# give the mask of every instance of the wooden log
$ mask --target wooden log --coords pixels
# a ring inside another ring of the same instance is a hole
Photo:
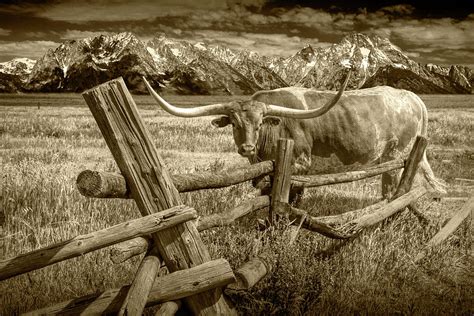
[[[169,229],[181,223],[197,218],[197,214],[195,210],[186,206],[177,206],[161,212],[129,221],[98,231],[83,235],[77,236],[69,240],[14,257],[0,261],[0,280],[2,280],[24,273],[50,265],[61,261],[79,256],[95,250],[99,249],[139,236],[147,235],[157,231]]]
[[[136,237],[138,238],[131,239],[120,243],[112,247],[110,251],[110,258],[112,262],[116,264],[124,262],[129,259],[135,256],[142,254],[150,248],[152,244],[152,240],[146,237]]]
[[[392,200],[397,198],[406,193],[411,189],[418,167],[419,163],[423,157],[428,142],[426,138],[422,136],[417,136],[410,153],[408,158],[397,188],[392,198]],[[411,204],[406,207],[423,223],[429,223],[429,220],[418,209],[415,204]]]
[[[291,167],[293,151],[294,141],[290,139],[278,139],[277,154],[275,162],[274,175],[272,186],[271,202],[270,206],[269,219],[270,223],[274,225],[276,218],[276,206],[279,203],[288,203],[291,181]]]
[[[151,248],[142,260],[140,266],[137,271],[134,279],[128,291],[127,295],[123,301],[118,313],[119,316],[130,315],[134,315],[138,316],[142,315],[144,309],[147,301],[148,295],[152,288],[161,264],[161,261],[155,248]]]
[[[282,202],[278,203],[275,203],[275,209],[277,213],[281,215],[285,215],[289,216],[289,219],[293,221],[303,221],[302,227],[309,230],[319,233],[327,237],[337,239],[344,239],[350,237],[345,234],[341,233],[323,222],[319,221],[316,217],[311,216],[305,211],[291,206],[287,203]]]
[[[449,237],[452,233],[456,231],[463,221],[470,216],[472,222],[474,218],[474,196],[472,196],[463,206],[460,211],[455,214],[449,221],[436,235],[432,237],[426,245],[424,249],[418,253],[414,260],[416,262],[418,262],[424,258],[428,254],[430,249],[440,244]]]
[[[365,228],[372,226],[380,222],[402,210],[425,194],[427,193],[427,189],[421,186],[415,188],[407,193],[401,196],[390,202],[375,212],[368,214],[349,222],[338,229],[339,232],[348,236],[347,238],[353,236],[358,233]]]
[[[335,215],[323,216],[314,217],[317,221],[333,227],[336,226],[342,225],[348,222],[364,215],[369,214],[379,209],[387,204],[388,200],[384,199],[374,204],[364,207],[364,208]]]
[[[109,172],[101,172],[89,170],[83,170],[77,177],[76,182],[76,186],[81,194],[87,197],[102,198],[132,198],[131,193],[124,178],[121,174]]]
[[[228,225],[232,223],[237,219],[246,215],[253,211],[261,209],[270,205],[270,197],[266,195],[262,196],[259,196],[252,199],[244,202],[236,207],[225,212],[221,213],[214,214],[202,217],[199,221],[197,227],[198,231],[202,231],[214,227]]]
[[[418,167],[419,163],[423,156],[428,142],[426,138],[422,136],[417,136],[404,169],[402,173],[401,179],[393,198],[394,199],[406,193],[411,189]]]
[[[327,217],[315,217],[308,215],[306,211],[293,207],[286,203],[278,203],[277,207],[278,213],[288,214],[290,219],[298,221],[305,217],[302,227],[309,230],[319,233],[327,237],[335,239],[346,239],[351,238],[365,228],[372,226],[391,216],[428,192],[425,187],[419,187],[388,203],[384,201],[377,203],[378,209],[372,206],[352,212],[350,216],[365,214],[357,218],[344,222],[349,216],[342,214],[338,219],[338,215]]]
[[[159,309],[155,314],[155,316],[174,316],[180,308],[181,306],[181,301],[170,301],[163,303],[159,308]]]
[[[372,177],[394,170],[399,169],[404,167],[404,160],[400,159],[397,159],[390,161],[356,171],[345,172],[341,173],[319,175],[303,176],[292,176],[292,186],[297,187],[314,187],[327,185],[341,183],[350,182],[360,180],[367,178]]]
[[[164,166],[163,160],[154,147],[151,137],[138,113],[137,107],[122,78],[118,78],[105,83],[83,93],[84,98],[89,107],[116,162],[130,189],[131,194],[143,216],[178,205],[182,204],[180,196]],[[168,269],[172,272],[189,268],[211,260],[210,256],[193,222],[187,222],[151,235]],[[215,289],[209,292],[186,298],[186,303],[192,312],[197,315],[234,314],[235,310],[231,307],[222,295],[220,289]]]
[[[270,206],[270,197],[266,195],[264,196],[259,196],[246,201],[232,209],[223,213],[213,214],[202,217],[199,221],[197,227],[198,231],[202,231],[210,228],[228,225],[232,223],[237,219],[257,210]],[[150,241],[142,237],[128,240],[117,245],[111,250],[110,255],[111,260],[115,263],[120,263],[144,252],[149,248],[149,243]]]
[[[222,287],[235,281],[234,275],[230,266],[226,260],[222,259],[218,259],[184,270],[178,271],[168,274],[156,279],[147,299],[147,306],[151,306],[169,301],[175,301],[185,297],[194,296],[198,293],[205,292],[218,287]],[[121,307],[121,303],[125,298],[129,289],[129,285],[117,289],[113,289],[62,302],[55,305],[27,313],[26,315],[64,314],[73,315],[97,315],[113,313],[117,313]]]
[[[206,172],[187,174],[171,175],[172,180],[179,192],[187,192],[205,189],[226,187],[232,185],[244,182],[273,172],[273,163],[269,160],[249,166],[228,171],[216,172]],[[116,173],[85,170],[80,173],[76,180],[76,185],[80,193],[86,197],[103,198],[131,198],[131,194],[124,177],[120,174]]]
[[[235,271],[236,282],[228,285],[226,290],[234,291],[243,290],[247,290],[251,288],[262,279],[262,278],[273,270],[271,255],[268,251],[264,251],[244,264]]]
[[[219,188],[237,184],[263,176],[272,173],[274,167],[272,161],[264,161],[262,162],[231,170],[218,172],[208,172],[184,174],[171,176],[179,192],[188,192],[202,189]]]

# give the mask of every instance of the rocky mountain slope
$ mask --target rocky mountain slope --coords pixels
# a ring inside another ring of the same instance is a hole
[[[387,85],[410,90],[419,93],[471,93],[474,79],[474,74],[469,68],[459,66],[445,67],[433,65],[421,65],[412,60],[388,40],[377,36],[369,36],[357,33],[344,37],[341,42],[324,49],[314,49],[309,45],[289,58],[274,60],[270,66],[278,74],[290,85],[296,85],[310,88],[314,87],[320,89],[336,89],[342,80],[341,75],[343,67],[350,64],[354,67],[355,71],[350,82],[349,87],[354,89],[379,85]]]
[[[352,65],[354,72],[349,86],[354,89],[379,85],[388,85],[411,90],[418,93],[471,93],[474,82],[474,75],[470,68],[459,66],[444,67],[432,64],[422,65],[412,60],[397,47],[384,38],[356,33],[348,35],[338,43],[326,48],[314,48],[308,44],[292,56],[273,58],[261,56],[254,52],[236,50],[221,46],[175,40],[162,35],[156,37],[145,44],[131,33],[119,33],[65,42],[55,49],[50,50],[36,62],[25,59],[16,59],[0,65],[0,92],[28,91],[39,92],[79,92],[121,75],[132,92],[146,92],[140,76],[146,76],[156,89],[179,94],[250,94],[263,89],[271,89],[293,85],[319,89],[335,89],[341,84],[347,66]]]
[[[140,90],[142,84],[141,76],[145,76],[155,83],[159,81],[159,75],[155,63],[142,42],[131,33],[121,33],[109,36],[103,35],[97,37],[70,41],[62,44],[54,50],[49,50],[36,64],[31,73],[26,87],[28,91],[57,92],[63,91],[72,92],[80,92],[111,79],[122,76],[132,91]]]
[[[26,83],[31,72],[36,62],[36,61],[31,59],[25,58],[16,58],[11,61],[0,63],[0,92],[15,92]]]

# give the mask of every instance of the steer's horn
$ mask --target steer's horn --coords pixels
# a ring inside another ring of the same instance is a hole
[[[142,77],[148,90],[153,97],[160,106],[167,112],[176,116],[185,117],[194,117],[214,115],[225,115],[229,112],[228,108],[227,103],[221,104],[215,104],[197,107],[189,108],[182,108],[171,105],[155,92],[151,86],[148,82],[145,77]]]
[[[285,117],[300,119],[314,118],[322,115],[328,111],[337,103],[344,91],[346,87],[350,77],[351,73],[351,69],[349,69],[348,73],[344,82],[336,96],[331,100],[321,107],[316,109],[310,110],[303,110],[293,109],[275,105],[267,105],[267,110],[266,115]]]

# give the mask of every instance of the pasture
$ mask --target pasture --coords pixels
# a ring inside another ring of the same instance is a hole
[[[417,203],[430,220],[430,225],[423,225],[408,211],[364,232],[351,242],[336,241],[301,230],[295,243],[289,247],[287,241],[286,223],[281,222],[274,232],[256,230],[255,218],[243,218],[230,227],[210,229],[201,234],[213,258],[225,257],[234,269],[265,248],[272,248],[276,269],[251,290],[232,298],[241,313],[250,315],[355,314],[414,314],[418,315],[469,314],[474,313],[474,286],[473,221],[463,224],[442,246],[437,248],[417,266],[412,259],[428,240],[464,204],[464,198],[474,193],[474,96],[454,96],[422,95],[430,113],[428,158],[436,175],[449,183],[449,199],[434,201],[426,196]],[[75,186],[76,175],[84,169],[118,171],[114,161],[87,106],[79,94],[0,95],[0,258],[7,258],[141,216],[132,201],[88,199],[80,195]],[[135,258],[121,264],[114,264],[109,260],[109,250],[105,249],[0,282],[0,315],[16,314],[131,282],[141,258]],[[210,125],[211,118],[179,119],[156,109],[150,96],[133,96],[158,149],[172,173],[227,169],[249,163],[236,153],[230,128],[216,129]],[[316,215],[337,214],[370,205],[380,199],[380,178],[376,177],[368,180],[309,189],[299,207]],[[183,194],[183,201],[203,215],[221,212],[256,194],[249,183],[223,189]],[[168,100],[178,105],[197,105],[229,100],[229,97],[200,97],[170,96]],[[314,172],[338,171],[340,167],[328,160],[316,160]]]

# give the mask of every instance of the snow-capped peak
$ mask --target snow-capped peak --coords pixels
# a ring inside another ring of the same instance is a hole
[[[17,75],[21,77],[27,77],[31,72],[33,68],[36,63],[36,60],[34,60],[27,58],[15,58],[11,60],[6,62],[0,63],[0,72],[3,73],[8,74]]]

